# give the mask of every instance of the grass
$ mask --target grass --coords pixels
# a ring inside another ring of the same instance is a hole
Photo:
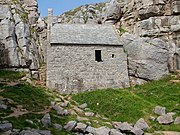
[[[153,109],[158,105],[163,106],[167,108],[167,112],[176,112],[176,116],[180,116],[180,83],[171,83],[168,81],[172,79],[169,75],[168,77],[162,79],[158,81],[149,82],[149,83],[142,85],[138,85],[134,87],[125,89],[112,89],[98,90],[90,92],[83,93],[75,95],[72,95],[72,98],[76,101],[80,103],[80,104],[87,103],[89,108],[94,111],[114,121],[122,121],[120,122],[126,121],[130,123],[134,123],[140,118],[145,118],[146,122],[147,120],[150,125],[152,125],[152,130],[159,130],[157,129],[169,130],[180,131],[180,126],[178,125],[165,126],[165,125],[160,126],[157,122],[151,122],[149,119],[150,116],[155,116],[154,112],[153,114]]]
[[[0,70],[0,78],[4,80],[9,80],[13,81],[17,80],[21,78],[26,74],[22,72],[18,72],[7,70]]]
[[[2,85],[1,84],[0,89],[4,90],[5,91],[1,92],[1,96],[6,97],[4,98],[9,98],[11,99],[18,104],[22,105],[25,108],[29,111],[43,111],[45,106],[50,105],[50,101],[51,97],[44,91],[44,89],[32,86],[28,84],[23,84],[21,83],[14,86]]]
[[[9,105],[8,106],[8,109],[0,112],[0,121],[4,121],[7,120],[13,124],[13,128],[22,130],[28,127],[36,129],[47,130],[51,130],[52,134],[55,135],[73,135],[73,133],[69,133],[64,130],[60,131],[54,129],[53,126],[49,128],[45,128],[40,121],[44,115],[45,114],[38,114],[38,112],[40,112],[44,111],[47,106],[50,106],[52,100],[53,102],[56,97],[56,93],[53,93],[53,91],[50,91],[40,87],[36,87],[21,81],[19,81],[25,74],[21,72],[10,71],[4,70],[0,70],[0,96],[4,98],[10,99],[14,102],[12,103],[7,103],[5,100],[5,104]],[[63,125],[71,120],[75,120],[77,118],[73,115],[65,116],[62,117],[57,115],[56,111],[55,110],[51,110],[50,112],[52,123],[57,123]],[[13,113],[12,108],[16,108],[17,105],[21,105],[26,110],[30,112],[28,113],[18,117],[10,117],[4,118],[7,116],[12,113]],[[33,123],[27,121],[29,120],[33,122]]]
[[[174,79],[170,76],[169,76],[158,81],[154,81],[143,85],[138,85],[134,87],[125,89],[111,89],[99,90],[78,94],[76,95],[72,95],[72,99],[71,104],[77,103],[72,101],[75,100],[80,104],[87,103],[90,110],[103,116],[109,118],[106,122],[117,121],[126,121],[130,123],[134,123],[140,118],[145,118],[145,119],[151,127],[150,132],[162,130],[180,131],[180,125],[160,125],[155,121],[153,122],[149,120],[149,116],[156,116],[153,112],[154,107],[158,105],[166,107],[168,112],[176,112],[176,116],[180,116],[180,83],[170,83],[169,80]],[[39,112],[45,110],[45,107],[50,105],[50,102],[56,99],[57,93],[45,89],[40,87],[36,87],[31,85],[24,82],[19,81],[25,74],[21,72],[8,71],[4,70],[0,70],[0,96],[10,99],[14,101],[14,103],[8,105],[8,109],[0,113],[0,121],[4,120],[8,120],[12,123],[14,128],[21,129],[28,127],[38,129],[42,129],[51,130],[53,135],[60,135],[74,134],[72,133],[68,133],[65,131],[60,131],[56,130],[51,127],[47,129],[42,126],[40,120],[43,116],[43,114],[33,114]],[[77,117],[74,115],[64,116],[62,117],[57,115],[55,110],[51,110],[50,112],[52,123],[57,123],[63,125],[71,120],[76,120]],[[15,107],[18,105],[22,105],[24,109],[31,112],[22,116],[17,117],[2,118],[12,113],[11,107]],[[88,117],[89,121],[92,123],[91,126],[98,127],[104,125],[105,121],[101,118],[92,117]],[[12,82],[16,82],[15,85],[8,85]],[[33,123],[29,123],[27,120],[33,121]],[[81,117],[85,117],[82,113]],[[98,121],[98,123],[95,122]]]

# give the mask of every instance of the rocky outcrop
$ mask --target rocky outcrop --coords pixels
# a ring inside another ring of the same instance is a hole
[[[36,0],[31,1],[27,0],[19,1],[10,1],[4,0],[0,2],[0,32],[1,30],[0,37],[0,56],[1,54],[0,63],[0,67],[13,68],[27,68],[32,70],[36,70],[39,68],[39,64],[42,60],[42,56],[41,49],[39,45],[37,31],[36,33],[37,20],[39,17],[38,9]]]
[[[144,82],[143,80],[156,80],[169,73],[168,68],[168,54],[167,43],[160,39],[151,39],[147,37],[145,38],[136,37],[133,35],[126,33],[121,36],[121,39],[123,43],[126,54],[127,52],[128,58],[128,64],[129,74],[131,81],[132,85],[133,83],[135,84],[140,83],[140,84]]]
[[[166,44],[168,49],[169,57],[169,61],[168,65],[169,71],[175,71],[180,69],[180,42],[179,44],[180,38],[180,25],[179,21],[180,15],[180,5],[179,1],[175,0],[166,0],[168,1],[162,0],[131,0],[128,4],[127,3],[123,9],[122,8],[123,15],[120,21],[121,25],[117,26],[125,29],[129,32],[137,36],[144,37],[148,37],[152,39],[155,38],[159,38],[166,42],[168,44]]]
[[[101,16],[102,7],[104,7],[104,3],[100,4],[85,5],[80,7],[65,13],[64,13],[58,17],[54,19],[56,22],[63,23],[77,23],[84,24],[86,23],[91,24],[98,23],[102,23]]]
[[[75,9],[67,12],[59,16],[54,18],[54,22],[63,23],[69,23],[90,24],[100,24],[105,23],[114,24],[120,20],[122,14],[121,7],[124,5],[122,5],[116,0],[111,0],[110,2],[104,3],[95,4],[87,5],[82,6]]]

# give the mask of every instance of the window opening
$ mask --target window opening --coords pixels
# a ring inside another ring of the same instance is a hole
[[[112,54],[112,58],[116,57],[114,56],[116,55]]]
[[[95,50],[95,60],[98,62],[102,62],[101,50]]]

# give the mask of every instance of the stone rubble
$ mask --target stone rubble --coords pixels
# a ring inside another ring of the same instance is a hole
[[[173,119],[172,115],[166,114],[164,115],[162,115],[157,118],[157,120],[159,123],[160,124],[169,124],[173,123],[174,120]]]
[[[145,120],[142,118],[138,120],[134,126],[135,127],[136,127],[142,130],[146,130],[150,128],[149,127]]]
[[[49,113],[47,114],[45,114],[43,118],[42,117],[41,121],[44,126],[45,127],[49,127],[51,124],[51,118]]]
[[[176,117],[174,121],[174,124],[180,124],[180,117]]]
[[[165,115],[166,113],[166,108],[165,107],[157,106],[156,106],[154,110],[154,113],[158,115]]]

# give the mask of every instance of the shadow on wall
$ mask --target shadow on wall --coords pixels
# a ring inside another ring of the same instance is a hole
[[[8,49],[5,49],[5,44],[4,44],[0,42],[0,68],[7,67],[9,64],[9,58],[8,53]]]

